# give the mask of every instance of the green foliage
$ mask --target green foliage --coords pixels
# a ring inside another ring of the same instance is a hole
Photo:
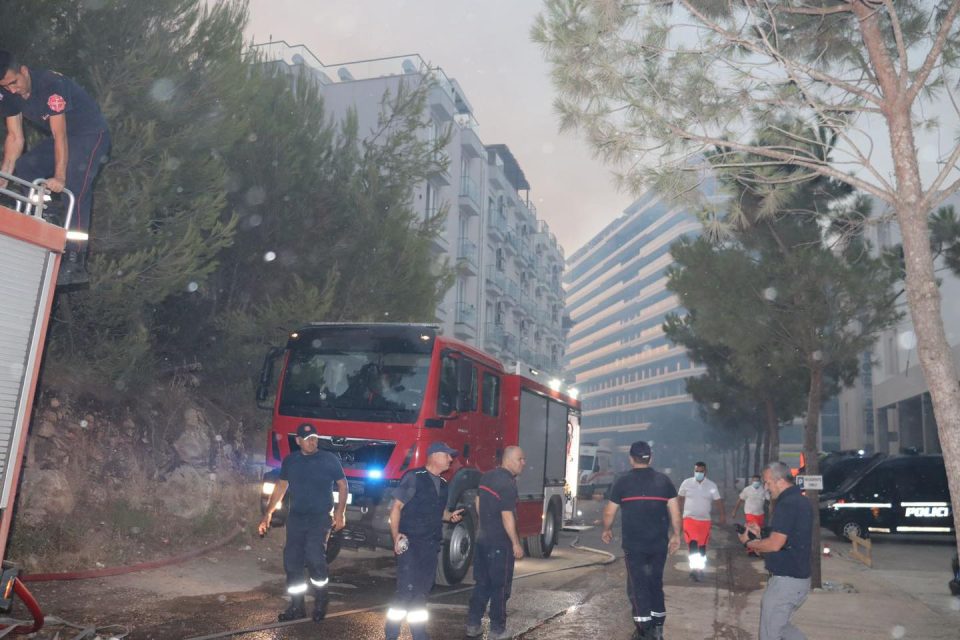
[[[689,389],[716,422],[732,426],[743,420],[754,421],[769,404],[778,422],[820,408],[821,400],[834,394],[839,384],[851,384],[858,372],[860,355],[872,346],[878,332],[899,320],[893,287],[898,275],[883,258],[873,257],[863,237],[850,232],[849,221],[870,215],[846,185],[824,177],[794,180],[803,171],[782,167],[765,167],[763,178],[721,182],[727,206],[739,210],[726,234],[678,242],[670,249],[676,264],[669,272],[668,287],[677,293],[689,316],[668,318],[665,329],[670,337],[688,348],[692,359],[707,365],[707,375],[691,381]],[[790,187],[777,190],[774,198],[768,187],[772,178]]]
[[[353,113],[336,122],[327,114],[317,86],[307,78],[258,61],[247,52],[243,37],[247,16],[245,0],[161,0],[133,3],[122,0],[37,0],[28,10],[8,4],[0,5],[0,37],[29,65],[56,69],[77,80],[97,98],[111,128],[114,150],[97,184],[92,225],[90,290],[59,297],[51,338],[51,367],[91,373],[122,388],[134,388],[183,364],[200,362],[214,387],[249,383],[265,344],[275,343],[298,324],[322,320],[432,320],[436,305],[450,284],[450,268],[436,262],[429,245],[444,223],[444,213],[423,221],[413,213],[412,188],[447,161],[439,152],[448,141],[423,134],[429,79],[400,84],[384,98],[376,131],[360,133]]]
[[[659,188],[664,195],[695,196],[700,192],[688,187],[701,177],[692,168],[725,144],[728,155],[713,158],[712,168],[737,177],[758,167],[789,165],[811,174],[828,175],[899,208],[904,172],[892,183],[875,145],[889,142],[887,128],[935,126],[937,110],[955,111],[948,91],[957,84],[960,65],[960,2],[911,0],[894,2],[767,2],[699,0],[547,0],[530,33],[552,65],[552,77],[560,95],[554,103],[563,129],[577,129],[593,144],[596,154],[615,167],[622,186],[629,189]],[[954,171],[960,144],[954,139],[942,149],[938,179],[928,181],[923,205],[930,210],[960,186]],[[919,166],[914,141],[891,150],[891,158],[905,170]],[[782,122],[798,123],[805,135],[783,128]],[[828,150],[835,152],[837,166],[824,161]],[[666,179],[676,182],[670,194],[662,191]],[[767,132],[779,136],[776,145],[765,140]]]

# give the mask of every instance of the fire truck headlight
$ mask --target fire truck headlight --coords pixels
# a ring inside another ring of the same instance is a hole
[[[378,480],[383,478],[383,470],[379,469],[372,469],[367,471],[367,478]]]
[[[271,482],[264,482],[262,486],[262,491],[263,495],[270,495],[274,492],[275,484]]]

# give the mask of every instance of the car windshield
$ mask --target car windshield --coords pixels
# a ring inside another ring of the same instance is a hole
[[[305,332],[291,347],[281,391],[280,412],[285,415],[341,420],[378,421],[414,423],[419,415],[427,386],[433,338],[432,334],[417,332],[411,335],[372,330],[335,330]]]

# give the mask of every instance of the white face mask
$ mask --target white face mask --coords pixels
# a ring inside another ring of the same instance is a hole
[[[697,471],[695,473],[695,478],[699,483],[699,481],[703,481],[705,477],[705,472]]]
[[[761,483],[758,481],[754,481],[752,484],[753,488],[758,489],[761,487]]]

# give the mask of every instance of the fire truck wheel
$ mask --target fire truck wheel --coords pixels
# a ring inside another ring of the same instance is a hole
[[[472,508],[461,505],[457,508],[464,508],[463,518],[452,527],[449,536],[445,538],[440,551],[440,556],[437,567],[436,583],[442,586],[450,586],[458,584],[466,577],[472,561],[476,539],[476,519]]]
[[[340,552],[342,547],[340,535],[331,535],[327,542],[325,553],[327,565],[331,563],[336,559]]]
[[[544,533],[539,535],[530,536],[525,539],[527,550],[530,556],[534,558],[546,558],[550,556],[558,540],[561,525],[559,517],[559,513],[556,502],[550,502],[544,524]]]

